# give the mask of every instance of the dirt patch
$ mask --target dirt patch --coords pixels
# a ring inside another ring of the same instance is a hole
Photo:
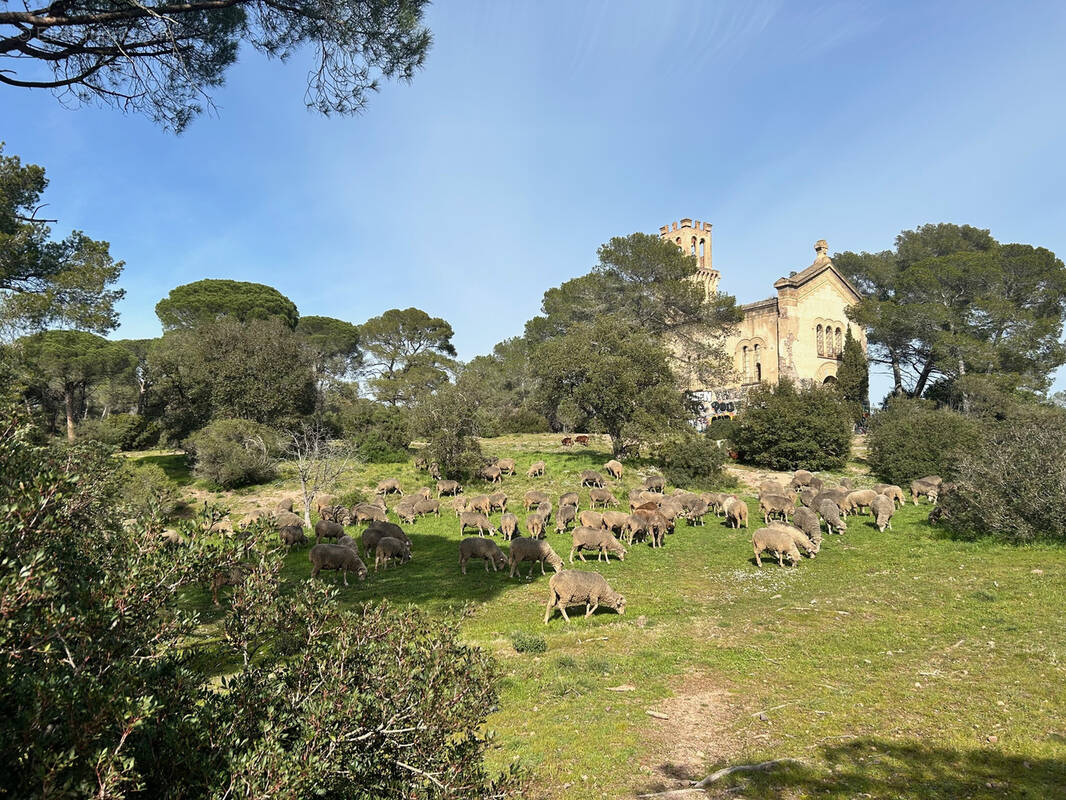
[[[781,472],[766,470],[757,470],[752,468],[732,465],[726,465],[725,468],[728,473],[739,481],[744,488],[756,493],[761,483],[768,481],[775,481],[787,487],[790,483],[794,475],[790,472]]]
[[[734,731],[736,719],[745,712],[743,706],[721,681],[707,676],[691,676],[678,690],[674,696],[658,703],[650,710],[663,715],[666,719],[651,718],[650,735],[640,771],[643,778],[638,794],[684,788],[706,776],[708,764],[725,763],[738,752],[738,743]]]

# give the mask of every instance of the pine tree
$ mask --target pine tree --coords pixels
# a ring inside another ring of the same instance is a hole
[[[861,423],[868,405],[869,385],[869,370],[866,356],[860,343],[853,336],[849,325],[846,335],[841,363],[837,373],[837,384],[857,423]]]

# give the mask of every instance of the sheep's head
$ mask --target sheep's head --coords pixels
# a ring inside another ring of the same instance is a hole
[[[365,565],[361,565],[357,571],[356,574],[359,581],[364,581],[368,573]]]
[[[626,602],[624,596],[618,595],[614,605],[614,607],[618,614],[623,615],[625,614]]]

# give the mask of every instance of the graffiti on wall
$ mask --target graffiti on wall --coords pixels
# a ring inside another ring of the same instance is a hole
[[[742,397],[741,389],[725,389],[709,391],[698,391],[691,393],[697,405],[697,414],[692,423],[698,432],[703,432],[712,420],[719,418],[732,418],[739,410]]]

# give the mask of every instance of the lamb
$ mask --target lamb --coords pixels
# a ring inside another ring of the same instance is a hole
[[[546,574],[544,568],[545,562],[557,572],[562,570],[563,562],[547,541],[523,537],[519,537],[511,541],[509,552],[510,573],[508,577],[514,577],[519,568],[520,563],[526,561],[539,562],[542,570],[542,575]],[[531,577],[534,568],[532,564],[528,575]]]
[[[498,466],[492,465],[483,467],[479,471],[479,475],[482,479],[492,483],[502,482],[502,472]]]
[[[526,525],[530,538],[541,539],[545,537],[545,519],[540,513],[532,513],[526,516]]]
[[[601,505],[605,508],[611,506],[617,507],[619,504],[613,493],[606,489],[598,488],[594,488],[590,490],[590,499],[593,509]]]
[[[629,515],[623,512],[617,511],[605,511],[602,515],[602,527],[607,530],[620,535],[623,532],[626,521],[629,519]]]
[[[819,505],[817,509],[819,514],[826,523],[828,533],[834,533],[843,534],[847,529],[846,523],[841,518],[839,506],[830,499],[825,499]]]
[[[817,514],[809,508],[804,507],[802,508],[797,508],[792,521],[794,525],[804,532],[807,537],[816,545],[820,546],[822,538],[821,531],[821,523]]]
[[[576,521],[576,507],[567,505],[561,507],[557,513],[556,522],[556,532],[565,532],[568,528],[570,524]]]
[[[764,517],[764,524],[769,524],[771,515],[776,514],[781,514],[785,522],[787,522],[790,514],[794,516],[795,510],[794,503],[787,497],[779,495],[768,494],[760,497],[760,510]]]
[[[284,526],[279,529],[279,538],[282,544],[290,548],[296,545],[302,544],[306,544],[308,540],[305,535],[302,525],[297,525],[293,526]]]
[[[355,573],[359,581],[365,580],[367,573],[367,568],[356,551],[349,547],[331,544],[316,544],[309,550],[309,560],[312,565],[311,577],[315,579],[321,571],[342,571],[345,586],[349,586],[347,577],[349,572]]]
[[[790,486],[795,489],[797,488],[809,486],[814,477],[812,473],[806,470],[795,470]]]
[[[580,495],[576,492],[569,492],[559,496],[559,503],[560,509],[565,506],[573,506],[574,508],[578,508],[580,504]]]
[[[748,508],[746,503],[738,498],[734,498],[726,507],[726,518],[728,523],[731,528],[739,529],[742,523],[745,528],[749,528],[748,513]]]
[[[385,512],[377,505],[365,503],[360,503],[351,508],[348,517],[358,523],[377,521],[385,521],[387,518]]]
[[[793,537],[789,532],[775,526],[765,528],[755,531],[752,538],[752,544],[757,566],[762,567],[761,553],[768,552],[776,555],[779,565],[784,567],[784,558],[787,557],[794,566],[800,561],[800,555]]]
[[[530,490],[525,493],[523,497],[524,507],[527,511],[543,502],[548,501],[548,495],[543,492],[535,490]]]
[[[515,475],[516,467],[515,459],[500,459],[497,463],[498,468],[500,469],[502,474]]]
[[[507,507],[508,498],[506,494],[502,492],[497,492],[489,496],[489,501],[490,509],[494,511],[497,510],[501,512],[505,512]]]
[[[922,479],[911,481],[910,488],[911,494],[914,505],[918,505],[918,500],[919,496],[923,496],[927,497],[929,501],[935,504],[939,494],[939,485],[926,481]]]
[[[583,470],[580,475],[580,486],[592,486],[602,488],[605,486],[605,480],[601,474],[594,470]]]
[[[344,527],[339,523],[327,520],[320,520],[315,526],[316,543],[321,543],[323,538],[332,539],[336,540],[344,534]]]
[[[603,515],[597,512],[588,510],[579,513],[577,517],[579,525],[590,527],[602,527],[603,523]]]
[[[605,463],[603,469],[616,480],[621,480],[623,473],[623,466],[618,460],[613,459]]]
[[[375,490],[375,494],[382,495],[392,493],[397,493],[403,496],[404,494],[398,479],[392,478],[381,480]]]
[[[516,515],[512,513],[506,513],[501,516],[500,530],[504,539],[509,540],[513,539],[517,534],[518,530],[518,520]]]
[[[875,491],[868,489],[852,491],[844,498],[843,510],[845,514],[852,513],[857,513],[863,509],[869,509],[874,499],[879,496]]]
[[[433,499],[424,499],[416,502],[413,507],[414,512],[420,516],[425,516],[431,514],[440,517],[440,504],[439,500]]]
[[[460,536],[464,533],[467,528],[477,528],[481,537],[487,530],[490,535],[496,535],[497,529],[493,526],[488,518],[483,514],[472,512],[462,512],[459,517],[460,521]]]
[[[891,529],[891,519],[896,510],[896,506],[893,499],[885,495],[877,495],[871,504],[871,510],[875,518],[875,523],[879,531],[883,533],[886,527]]]
[[[623,561],[627,550],[609,531],[601,528],[577,527],[572,533],[572,547],[568,561],[573,564],[575,552],[582,561],[586,561],[581,551],[586,549],[597,551],[597,560],[604,560],[609,561],[609,553],[616,554]]]
[[[490,564],[494,572],[507,566],[507,558],[494,541],[478,537],[470,537],[462,540],[459,547],[459,562],[462,574],[467,574],[466,563],[472,559],[483,559],[485,570],[488,573]]]
[[[545,475],[545,470],[546,466],[545,461],[541,460],[533,463],[527,471],[527,477],[540,477]]]
[[[437,497],[439,498],[444,495],[456,495],[462,492],[462,486],[456,480],[440,480],[436,482]]]
[[[644,478],[643,485],[644,489],[652,491],[662,492],[665,487],[665,480],[662,476],[656,475],[650,475]]]
[[[389,562],[393,559],[399,559],[400,563],[404,564],[410,561],[410,549],[407,543],[401,541],[390,537],[383,537],[378,542],[375,551],[375,564],[374,568],[376,573],[380,565],[388,568]]]
[[[810,558],[814,558],[820,549],[820,543],[815,542],[796,526],[775,521],[763,530],[780,530],[791,536],[799,551],[805,554]]]
[[[625,598],[613,590],[599,573],[589,571],[567,570],[552,576],[549,582],[549,594],[544,623],[548,623],[555,609],[559,609],[565,621],[570,622],[565,609],[570,606],[586,605],[585,617],[590,617],[601,604],[613,609],[620,615],[624,615],[626,603]]]

